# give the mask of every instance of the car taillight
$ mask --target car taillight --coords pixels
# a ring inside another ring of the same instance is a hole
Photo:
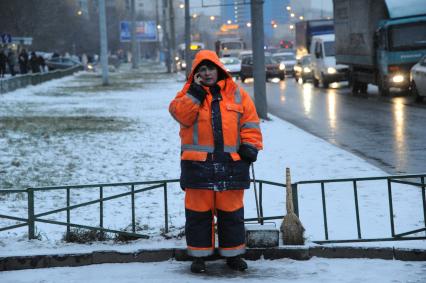
[[[388,69],[390,72],[395,72],[399,71],[399,66],[389,66]]]

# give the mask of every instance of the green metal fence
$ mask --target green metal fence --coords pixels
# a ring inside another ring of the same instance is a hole
[[[426,230],[426,211],[425,180],[426,174],[418,174],[416,175],[404,175],[380,177],[333,179],[302,181],[292,184],[293,199],[295,211],[298,216],[300,211],[299,191],[303,185],[317,185],[321,192],[321,197],[320,201],[322,205],[322,216],[324,232],[324,239],[313,241],[317,243],[337,243],[352,242],[385,241],[413,240],[426,239],[426,236],[410,236]],[[179,183],[177,179],[143,182],[111,183],[86,185],[61,186],[30,188],[23,190],[0,190],[0,196],[6,194],[26,194],[28,202],[28,218],[0,214],[0,218],[18,221],[22,223],[0,228],[0,232],[28,226],[28,239],[36,239],[35,226],[36,222],[66,226],[67,235],[72,227],[86,229],[94,231],[115,233],[121,235],[143,238],[149,238],[146,234],[136,233],[135,196],[144,192],[159,189],[163,189],[164,229],[165,233],[169,233],[168,212],[168,184]],[[391,233],[390,237],[374,238],[362,238],[360,211],[358,200],[358,184],[367,181],[381,181],[386,182],[389,209]],[[348,183],[352,183],[357,235],[352,239],[330,239],[328,232],[327,201],[325,194],[327,185],[333,183]],[[413,186],[418,188],[422,198],[422,207],[425,227],[419,229],[397,233],[394,221],[392,194],[392,187],[395,183]],[[130,195],[131,215],[131,232],[104,228],[104,203],[108,201]],[[62,190],[66,196],[66,206],[36,214],[34,198],[35,194],[53,190]],[[255,198],[257,210],[257,217],[244,219],[247,223],[255,221],[261,224],[269,220],[283,219],[284,215],[264,215],[264,186],[267,185],[285,188],[285,184],[263,180],[256,180],[259,196]],[[99,203],[99,225],[95,226],[84,225],[72,222],[71,215],[71,210]],[[98,199],[77,204],[71,205],[71,193],[75,190],[97,190],[99,195]],[[126,187],[126,191],[104,198],[104,189],[113,187]],[[46,216],[55,214],[66,211],[66,221],[60,221],[45,219]]]

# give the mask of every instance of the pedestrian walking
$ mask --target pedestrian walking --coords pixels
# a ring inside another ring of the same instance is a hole
[[[44,57],[41,55],[40,55],[37,57],[38,61],[40,70],[43,74],[46,70],[46,63]]]
[[[3,49],[0,49],[0,78],[4,78],[4,76],[6,72],[6,68],[7,58],[6,54],[5,54]]]
[[[28,56],[29,58],[28,54],[25,49],[22,49],[20,53],[19,52],[18,61],[20,69],[20,73],[23,74],[29,73],[28,72],[28,61],[29,63]]]
[[[7,57],[7,62],[10,74],[13,76],[15,76],[15,66],[17,63],[17,59],[15,53],[12,49],[9,49]]]
[[[39,73],[40,71],[40,67],[39,60],[35,52],[33,52],[35,51],[31,52],[30,65],[32,73]]]
[[[190,270],[195,273],[206,272],[204,258],[213,254],[215,246],[215,229],[214,216],[217,220],[218,246],[220,255],[226,258],[227,265],[232,269],[242,271],[247,269],[247,264],[241,257],[245,252],[244,206],[243,202],[244,190],[250,187],[249,167],[257,158],[258,150],[262,149],[262,136],[259,125],[259,119],[253,102],[247,92],[234,82],[214,51],[202,50],[196,54],[191,72],[183,88],[171,103],[169,108],[170,114],[180,123],[181,151],[181,173],[180,184],[185,193],[185,210],[186,220],[185,231],[188,254],[194,258]]]

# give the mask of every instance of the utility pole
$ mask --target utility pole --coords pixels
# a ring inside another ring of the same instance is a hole
[[[172,72],[176,72],[176,66],[175,61],[176,53],[175,55],[176,49],[176,43],[175,24],[175,15],[174,11],[173,0],[169,0],[169,6],[170,26],[170,51],[171,61],[172,67],[171,65]]]
[[[131,37],[132,57],[132,68],[136,70],[139,66],[139,59],[138,48],[136,38],[136,17],[135,4],[135,0],[131,0]]]
[[[163,47],[165,50],[165,61],[167,69],[167,73],[171,73],[170,53],[170,44],[168,32],[167,15],[167,8],[168,0],[163,0],[162,14],[163,16],[162,23],[163,21]]]
[[[159,8],[159,0],[155,0],[156,6],[156,26],[158,35],[157,40],[157,45],[156,43],[157,49],[158,62],[159,61],[160,61],[160,30],[159,31],[158,27],[160,24],[158,8]]]
[[[191,22],[190,13],[189,0],[185,0],[185,48],[185,52],[186,72],[186,76],[188,77],[192,68],[192,61],[190,57],[191,34],[190,20]]]
[[[251,15],[252,37],[253,61],[254,93],[254,97],[256,109],[258,114],[260,118],[264,119],[268,119],[267,114],[266,86],[265,58],[264,53],[264,39],[263,16],[263,0],[251,0]]]
[[[106,18],[106,13],[105,0],[99,0],[99,18],[100,32],[100,36],[101,50],[100,55],[102,70],[102,81],[103,85],[108,85],[109,83],[108,72],[108,52],[107,39]]]

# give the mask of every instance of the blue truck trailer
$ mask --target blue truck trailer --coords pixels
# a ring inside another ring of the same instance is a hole
[[[354,93],[366,93],[368,84],[378,85],[380,95],[386,96],[390,94],[391,88],[397,88],[406,91],[410,86],[409,73],[412,66],[420,60],[422,56],[426,54],[426,0],[333,0],[336,63],[348,65],[350,69],[350,84]]]
[[[316,20],[310,20],[300,21],[296,23],[295,28],[296,50],[296,58],[299,59],[303,56],[308,54],[312,39],[313,36],[317,35],[332,34],[334,31],[333,20],[321,19]]]

